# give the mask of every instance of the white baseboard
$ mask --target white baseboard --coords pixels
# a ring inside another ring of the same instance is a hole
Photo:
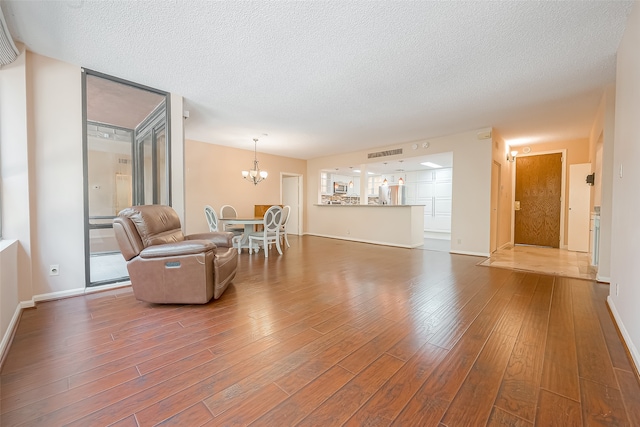
[[[468,255],[473,256],[486,257],[486,258],[490,257],[490,254],[488,253],[474,252],[468,251],[450,250],[449,253],[453,254]]]
[[[635,366],[636,372],[640,372],[640,354],[638,350],[635,346],[618,313],[612,298],[609,295],[607,298],[607,302],[613,316],[616,324],[621,334],[625,344],[631,354],[632,360]]]
[[[13,315],[5,333],[0,342],[0,361],[3,360],[8,350],[9,344],[17,326],[23,308],[21,303],[17,305]]]
[[[611,283],[611,281],[610,277],[601,276],[597,274],[596,275],[596,281],[606,283]]]
[[[376,241],[363,239],[349,238],[341,236],[327,235],[323,234],[311,233],[308,232],[304,234],[314,236],[335,239],[349,241],[379,245],[395,247],[406,248],[412,249],[424,245],[424,241],[414,245],[407,245],[395,244],[387,242]]]
[[[71,297],[99,292],[128,286],[132,285],[130,281],[124,281],[126,282],[121,282],[93,287],[79,288],[68,290],[36,295],[31,300],[32,306],[37,302],[41,302],[54,300]],[[24,303],[29,303],[29,301],[25,301]]]

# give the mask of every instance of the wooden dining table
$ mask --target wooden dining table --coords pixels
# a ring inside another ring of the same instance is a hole
[[[236,218],[220,218],[219,221],[229,225],[233,224],[237,225],[241,224],[244,225],[244,233],[239,237],[238,252],[239,254],[242,248],[249,248],[249,236],[254,230],[255,225],[262,225],[264,220],[263,217],[240,217]],[[254,250],[258,251],[257,245]]]

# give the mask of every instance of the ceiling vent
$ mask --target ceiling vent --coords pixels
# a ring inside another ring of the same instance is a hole
[[[0,11],[0,67],[9,64],[13,62],[17,59],[19,52],[14,43],[7,26],[1,8]]]
[[[370,159],[375,158],[384,157],[401,154],[403,153],[403,149],[401,148],[399,149],[387,150],[379,152],[369,153],[368,154],[368,158]]]
[[[477,133],[477,139],[480,140],[492,139],[492,134],[491,130],[487,131],[482,131]]]

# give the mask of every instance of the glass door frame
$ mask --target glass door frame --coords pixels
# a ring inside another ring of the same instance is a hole
[[[165,103],[160,105],[142,122],[138,125],[134,131],[134,138],[132,158],[134,163],[134,177],[133,200],[134,205],[139,204],[145,204],[144,140],[151,135],[151,152],[152,158],[151,165],[152,167],[151,176],[153,180],[152,185],[152,204],[159,204],[162,200],[160,192],[161,189],[158,180],[159,172],[157,162],[157,135],[164,130],[165,136],[165,157],[164,172],[167,184],[171,183],[170,150],[170,139],[168,135],[168,126]],[[166,189],[167,205],[171,205],[171,185],[168,185]]]
[[[168,204],[171,205],[171,148],[170,131],[171,127],[170,94],[166,92],[85,68],[81,68],[82,112],[82,123],[83,177],[84,219],[85,273],[85,287],[91,287],[122,282],[129,278],[117,278],[95,282],[91,282],[90,259],[91,254],[90,241],[90,234],[91,226],[89,216],[89,201],[88,138],[87,127],[89,123],[87,115],[87,84],[86,77],[90,75],[154,93],[164,96],[165,100],[163,108],[164,112],[163,118],[157,107],[134,131],[132,148],[133,170],[133,204],[137,204],[136,193],[136,159],[137,143],[136,132],[138,128],[142,129],[142,125],[146,125],[150,117],[154,118],[154,123],[164,118],[164,124],[166,143],[166,177],[168,189]],[[154,188],[154,193],[158,192]]]

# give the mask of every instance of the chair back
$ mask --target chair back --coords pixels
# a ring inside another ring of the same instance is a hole
[[[144,249],[150,246],[179,242],[185,239],[181,229],[180,219],[172,207],[160,205],[142,205],[123,209],[113,221],[114,234],[124,257],[127,261],[136,256]]]
[[[291,209],[289,205],[285,205],[283,209],[282,218],[282,222],[281,224],[283,230],[286,226],[288,222],[290,214],[290,211]]]
[[[218,219],[214,209],[210,206],[206,205],[204,209],[205,216],[209,227],[209,232],[214,232],[218,231]]]
[[[229,205],[223,205],[220,211],[220,217],[223,218],[237,218],[237,212],[233,206]]]
[[[264,216],[263,222],[264,228],[264,232],[266,233],[279,231],[279,229],[282,223],[282,208],[274,205],[267,210]]]

